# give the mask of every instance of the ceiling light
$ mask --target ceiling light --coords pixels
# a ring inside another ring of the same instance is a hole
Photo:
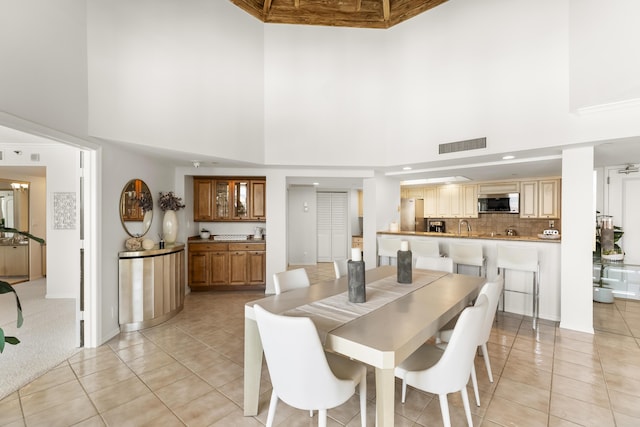
[[[315,186],[319,186],[320,185],[319,182],[314,182],[313,185]]]
[[[457,182],[470,181],[470,179],[466,177],[462,176],[451,176],[447,177],[418,179],[401,181],[401,185],[420,185],[442,183],[448,183]]]
[[[506,155],[501,158],[504,160],[510,160],[515,159],[515,156],[513,155]]]
[[[412,167],[408,166],[406,166],[401,169],[406,171],[408,170],[412,170]]]

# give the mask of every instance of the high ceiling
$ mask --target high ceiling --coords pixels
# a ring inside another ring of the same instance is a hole
[[[443,3],[448,0],[232,0],[230,1],[255,17],[266,23],[276,23],[367,28],[387,28],[402,22]]]

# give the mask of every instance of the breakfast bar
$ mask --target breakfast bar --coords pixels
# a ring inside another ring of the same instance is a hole
[[[540,285],[539,298],[539,318],[555,321],[560,321],[560,271],[561,251],[560,238],[542,238],[537,236],[477,235],[472,234],[438,233],[431,232],[379,231],[377,237],[379,247],[381,239],[395,239],[408,240],[410,249],[412,242],[429,240],[437,242],[439,250],[441,256],[449,256],[449,248],[452,243],[478,242],[482,247],[486,269],[486,280],[494,280],[498,272],[497,265],[497,249],[499,245],[511,247],[528,247],[537,249],[539,264],[539,281]],[[505,293],[505,302],[503,307],[505,311],[528,316],[532,316],[532,295],[526,293],[531,291],[532,277],[530,273],[518,271],[508,271],[505,279],[511,288],[522,292]],[[464,274],[477,275],[479,269],[460,265],[459,272]],[[381,259],[381,263],[394,264],[395,260],[390,257]]]

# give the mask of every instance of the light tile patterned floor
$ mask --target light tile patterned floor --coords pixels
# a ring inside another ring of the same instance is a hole
[[[270,388],[268,373],[265,368],[261,387],[260,412],[255,418],[242,416],[243,352],[243,306],[245,302],[263,297],[258,293],[225,293],[192,293],[186,298],[184,311],[167,323],[147,330],[123,334],[97,349],[87,349],[0,402],[0,426],[99,426],[103,425],[118,426],[260,426],[265,424]],[[640,345],[636,337],[640,324],[640,302],[627,302],[618,304],[594,304],[595,335],[562,330],[550,322],[542,321],[537,332],[532,331],[530,318],[498,313],[489,346],[495,382],[489,383],[481,356],[476,358],[482,406],[472,405],[475,426],[640,426]],[[396,403],[396,426],[442,425],[438,398],[410,388],[406,404]],[[329,426],[359,426],[357,397],[329,412]],[[317,426],[317,418],[310,419],[307,412],[293,409],[280,403],[276,419],[278,426]],[[331,263],[307,267],[312,283],[334,277]],[[449,397],[453,426],[466,425],[459,395]],[[374,425],[375,393],[373,372],[368,377],[368,425]]]

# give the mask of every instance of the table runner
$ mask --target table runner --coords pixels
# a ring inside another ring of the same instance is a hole
[[[315,324],[322,342],[324,343],[328,333],[337,328],[357,318],[373,311],[401,297],[419,289],[446,275],[448,273],[436,271],[414,271],[412,284],[399,284],[395,274],[371,283],[366,284],[366,303],[352,303],[348,301],[348,291],[286,311],[283,315],[298,317],[310,317]]]

